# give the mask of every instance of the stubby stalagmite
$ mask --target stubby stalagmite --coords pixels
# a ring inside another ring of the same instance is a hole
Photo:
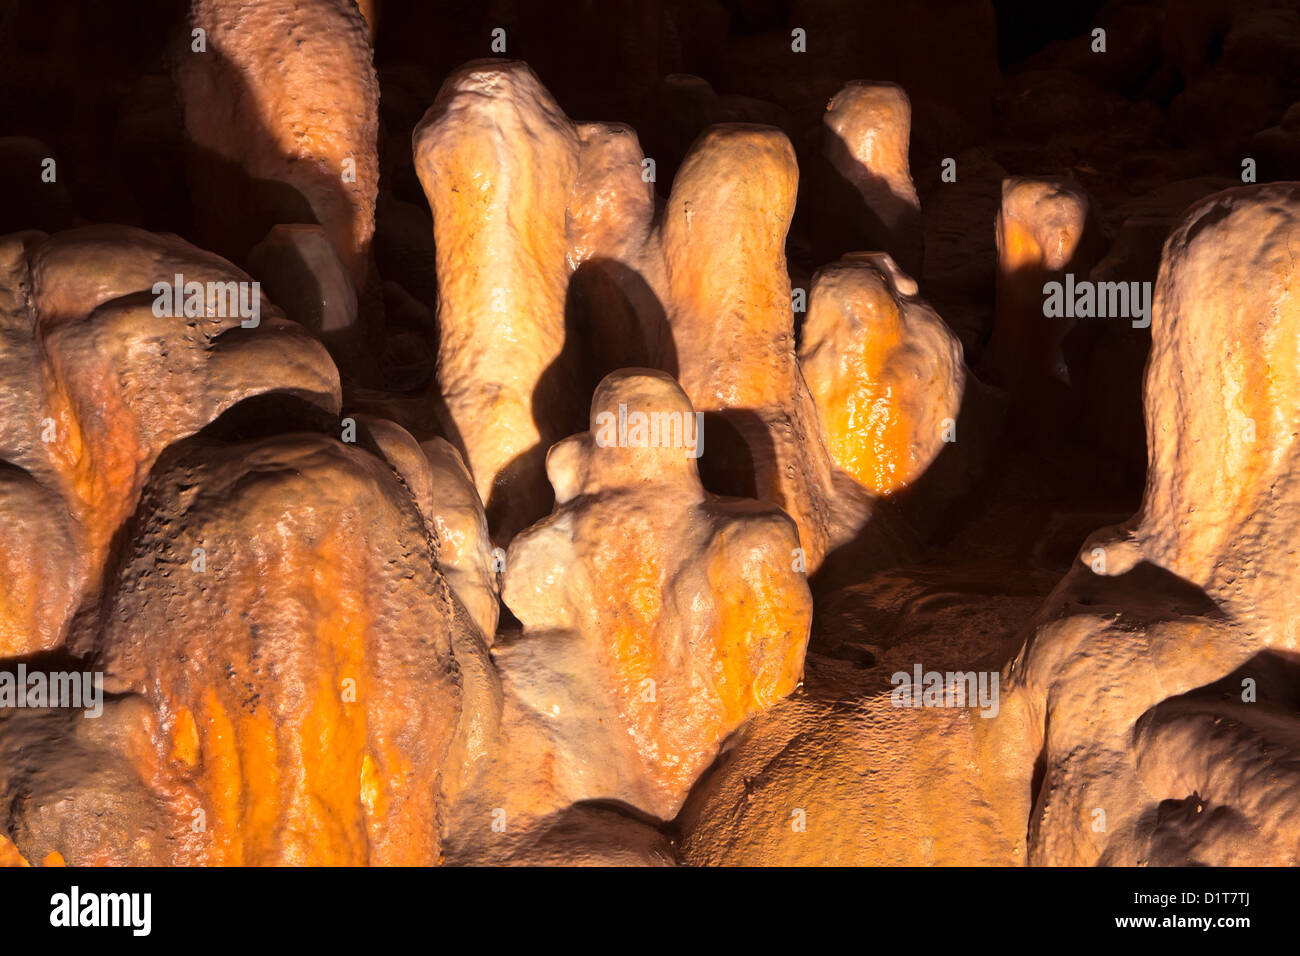
[[[413,498],[384,460],[319,434],[288,434],[234,445],[195,437],[166,452],[146,493],[98,629],[76,651],[100,663],[115,696],[97,721],[62,711],[15,712],[0,729],[0,789],[10,796],[7,829],[30,860],[56,853],[71,864],[432,864],[440,859],[439,807],[445,758],[454,753],[464,695],[456,647],[462,637],[481,641],[436,568],[436,548]]]
[[[640,147],[630,129],[602,124],[583,125],[582,172],[570,206],[569,237],[575,271],[570,290],[585,311],[600,318],[592,336],[601,345],[595,367],[604,374],[618,358],[641,354],[644,361],[677,377],[696,409],[710,416],[714,441],[702,466],[711,485],[734,494],[751,494],[780,506],[796,521],[809,570],[816,570],[830,546],[852,534],[853,522],[846,525],[833,515],[831,465],[817,427],[816,412],[794,353],[794,316],[784,246],[797,190],[798,173],[789,140],[774,127],[729,122],[711,127],[696,140],[676,176],[666,204],[656,215],[653,187],[647,185],[648,159],[638,159]]]
[[[814,279],[799,355],[800,366],[817,405],[823,438],[835,464],[874,494],[889,494],[913,483],[929,466],[947,441],[955,440],[955,426],[967,377],[960,344],[934,310],[919,298],[917,283],[902,273],[887,254],[858,252],[820,270]]]
[[[793,691],[800,679],[812,603],[803,573],[793,569],[798,537],[788,516],[756,500],[720,499],[702,489],[692,453],[697,427],[693,408],[678,385],[664,373],[635,368],[608,375],[593,398],[590,430],[555,445],[547,460],[558,503],[554,514],[516,537],[507,555],[503,600],[523,625],[523,633],[493,649],[506,694],[503,750],[471,809],[457,813],[459,839],[485,844],[494,838],[491,810],[498,807],[510,821],[538,820],[582,800],[617,800],[654,817],[670,820],[726,735],[746,719]]]
[[[1042,427],[1058,421],[1068,405],[1069,377],[1061,344],[1073,323],[1069,319],[1046,315],[1044,286],[1050,281],[1060,282],[1067,273],[1084,278],[1100,256],[1099,237],[1090,200],[1080,187],[1064,180],[1011,177],[1003,181],[1001,204],[996,222],[998,261],[995,324],[982,360],[981,377],[1009,390],[1022,416]]]
[[[1010,689],[1034,717],[1024,753],[1041,753],[1044,770],[1029,826],[1031,864],[1296,864],[1300,850],[1300,823],[1294,811],[1295,763],[1300,750],[1293,657],[1300,644],[1293,540],[1300,529],[1300,417],[1297,349],[1300,345],[1300,279],[1293,250],[1300,247],[1300,184],[1284,183],[1227,190],[1194,204],[1165,244],[1152,313],[1152,349],[1144,383],[1149,469],[1141,510],[1129,523],[1095,533],[1084,545],[1075,566],[1039,614],[1036,630],[1012,668]]]
[[[888,691],[867,699],[826,700],[809,697],[787,700],[745,725],[715,769],[693,793],[678,822],[683,834],[682,857],[688,865],[815,866],[1019,865],[1024,863],[1024,817],[1029,807],[1016,753],[1001,754],[990,735],[990,721],[967,709],[910,710],[892,707]]]
[[[919,200],[910,173],[911,104],[906,93],[898,84],[855,82],[846,85],[828,103],[821,131],[821,154],[839,179],[822,186],[823,214],[846,234],[842,239],[857,248],[887,251],[909,275],[920,275],[922,263],[922,235]],[[855,202],[843,204],[844,190],[846,184],[855,195]]]

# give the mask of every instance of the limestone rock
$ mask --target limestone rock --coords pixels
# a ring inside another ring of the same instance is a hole
[[[316,225],[282,224],[275,226],[249,253],[249,269],[262,283],[267,294],[288,316],[320,337],[339,366],[355,365],[361,340],[359,335],[357,295],[350,278],[324,230]]]
[[[892,707],[887,694],[862,702],[787,701],[748,724],[681,816],[683,860],[689,865],[816,866],[1018,865],[1024,861],[1023,815],[1028,808],[1023,797],[1017,799],[1018,766],[988,753],[986,720],[966,710],[905,710]]]
[[[501,684],[488,652],[495,636],[499,610],[495,562],[483,509],[465,466],[453,446],[439,437],[419,444],[402,426],[375,416],[359,415],[355,419],[369,441],[400,477],[416,503],[437,556],[437,566],[455,599],[452,651],[460,670],[462,706],[458,725],[449,751],[442,782],[444,794],[450,802],[476,782],[498,740],[503,703]]]
[[[1300,830],[1295,793],[1300,723],[1296,722],[1295,668],[1282,655],[1264,654],[1251,659],[1242,669],[1200,692],[1164,701],[1143,716],[1135,727],[1137,771],[1155,806],[1149,807],[1135,825],[1135,855],[1148,865],[1254,866],[1265,860],[1294,865],[1300,860],[1295,834]],[[1123,864],[1129,857],[1121,840],[1117,852],[1110,846],[1104,860]],[[1256,701],[1243,701],[1243,684],[1248,680],[1260,692]]]
[[[1018,407],[1045,422],[1049,410],[1057,415],[1066,407],[1069,379],[1061,344],[1074,320],[1044,315],[1045,283],[1063,282],[1066,272],[1083,280],[1099,256],[1097,228],[1087,195],[1078,187],[1062,180],[1012,177],[1004,181],[996,229],[998,256],[997,300],[994,330],[981,364],[982,378],[1009,389]]]
[[[11,810],[7,825],[27,857],[40,858],[55,850],[71,864],[431,864],[439,860],[440,781],[464,700],[453,632],[473,626],[458,618],[417,505],[383,460],[320,435],[298,434],[232,445],[195,438],[167,452],[143,500],[130,546],[123,556],[93,650],[117,692],[98,721],[56,711],[24,713],[0,727],[0,787]]]
[[[749,490],[731,482],[753,474],[753,495],[782,507],[796,522],[810,571],[816,567],[838,534],[831,511],[831,462],[819,439],[816,410],[796,360],[790,283],[785,263],[784,240],[793,210],[797,181],[793,150],[785,136],[773,128],[726,123],[708,129],[695,144],[674,181],[660,236],[666,268],[666,306],[677,354],[678,378],[695,408],[719,423],[711,430],[720,437],[728,427],[737,438],[721,448],[713,437],[714,460],[730,472],[720,490],[740,495]]]
[[[696,786],[677,820],[682,861],[688,865],[1021,865],[1025,859],[1025,821],[1030,809],[1023,754],[1004,743],[1024,732],[1026,720],[989,681],[1020,643],[1020,628],[1052,580],[1041,573],[1023,581],[1026,593],[990,599],[989,592],[1007,571],[982,565],[969,570],[882,571],[820,600],[801,691],[751,719],[731,737],[711,772]],[[892,696],[897,671],[911,676],[918,663],[926,671],[983,673],[989,706],[914,707],[897,706]]]
[[[581,143],[578,172],[569,201],[566,228],[568,259],[573,271],[568,284],[566,315],[570,334],[580,342],[581,386],[584,394],[590,394],[605,375],[620,368],[649,366],[671,371],[676,370],[676,348],[657,289],[662,286],[662,260],[652,232],[656,214],[655,189],[636,132],[624,124],[586,123],[576,126]],[[666,173],[661,164],[654,174],[660,178]]]
[[[359,290],[366,282],[378,184],[378,87],[365,17],[350,0],[190,0],[189,27],[206,31],[206,52],[193,51],[188,30],[184,47],[175,54],[176,82],[191,145],[191,190],[214,247],[238,261],[275,223],[320,223]]]
[[[444,439],[434,438],[422,443],[420,447],[427,461],[435,491],[429,511],[439,539],[439,564],[451,587],[476,621],[488,645],[492,643],[496,632],[499,610],[497,579],[497,559],[492,548],[485,515],[468,471],[455,447]]]
[[[1136,474],[1145,466],[1145,441],[1142,418],[1141,383],[1150,345],[1150,329],[1134,328],[1132,322],[1115,321],[1078,323],[1063,343],[1072,381],[1083,400],[1084,420],[1095,443],[1130,464]],[[1110,251],[1088,274],[1092,282],[1150,282],[1154,288],[1163,245],[1172,224],[1160,218],[1138,217],[1126,220],[1119,228]]]
[[[921,274],[922,239],[920,203],[909,170],[909,147],[911,127],[911,104],[902,87],[892,83],[868,83],[857,81],[844,86],[829,102],[823,120],[821,152],[841,181],[851,186],[858,202],[841,207],[836,219],[849,212],[855,221],[846,228],[856,241],[851,248],[888,251],[908,275]],[[838,203],[826,202],[826,212],[832,212]]]
[[[477,61],[452,74],[414,135],[418,169],[433,211],[439,275],[440,377],[450,439],[464,454],[499,544],[546,512],[551,496],[542,479],[541,458],[569,420],[578,429],[573,397],[617,367],[642,362],[677,376],[694,406],[714,422],[712,443],[700,465],[713,490],[775,502],[795,519],[809,569],[815,569],[831,543],[852,534],[836,527],[830,504],[833,477],[816,428],[816,412],[794,355],[794,315],[784,245],[796,195],[797,171],[789,139],[775,128],[744,124],[713,125],[699,137],[679,171],[666,207],[658,217],[637,139],[625,126],[570,123],[526,65],[516,61]],[[491,271],[468,263],[497,262]]]
[[[503,541],[546,512],[549,501],[542,465],[547,448],[564,434],[573,377],[560,361],[565,342],[565,300],[569,271],[565,259],[565,217],[571,185],[577,173],[579,142],[576,130],[529,68],[519,61],[479,61],[458,69],[445,81],[434,104],[413,133],[416,167],[432,211],[438,264],[439,375],[453,439],[463,453],[488,512],[493,534]]]
[[[659,829],[644,821],[607,804],[575,804],[524,828],[512,828],[509,817],[497,816],[498,829],[489,836],[482,836],[463,847],[455,843],[456,834],[482,831],[468,820],[460,821],[461,827],[453,826],[447,856],[448,865],[489,866],[675,866],[675,850]]]
[[[633,369],[607,376],[593,399],[590,430],[558,444],[547,458],[558,506],[551,516],[515,538],[508,553],[502,599],[524,626],[521,637],[499,643],[493,652],[506,690],[505,740],[494,785],[478,795],[479,806],[502,808],[510,819],[537,819],[580,800],[618,800],[658,819],[671,818],[725,736],[744,720],[792,691],[800,677],[812,606],[804,575],[793,569],[798,537],[789,518],[773,507],[752,501],[717,498],[702,489],[689,442],[677,443],[673,418],[694,434],[693,409],[680,388],[664,373]],[[660,438],[638,429],[638,415],[656,415]],[[474,815],[486,840],[490,821],[485,812]],[[628,422],[625,437],[617,423],[622,405]]]
[[[799,355],[800,366],[816,403],[824,441],[834,463],[874,494],[887,494],[915,482],[944,447],[946,428],[954,439],[966,376],[960,343],[935,312],[919,296],[916,282],[900,271],[888,254],[859,252],[822,269],[814,279]]]
[[[0,836],[0,868],[9,867],[26,867],[30,865],[18,852],[11,842],[6,838]]]
[[[90,226],[46,238],[26,233],[4,240],[3,328],[0,332],[0,449],[6,494],[0,509],[7,531],[4,564],[11,572],[3,598],[5,653],[54,649],[62,639],[70,615],[98,583],[113,539],[136,506],[138,495],[158,455],[171,444],[196,432],[243,400],[275,392],[336,412],[339,400],[338,374],[321,345],[254,291],[249,277],[221,259],[175,238],[117,226]],[[205,289],[188,316],[170,295],[177,275]],[[257,308],[257,327],[244,327],[243,305]],[[45,540],[43,548],[26,549],[24,541]]]
[[[1285,183],[1230,189],[1192,206],[1166,244],[1156,289],[1145,390],[1149,469],[1142,509],[1129,523],[1095,533],[1038,618],[1035,632],[1011,670],[1013,693],[1027,700],[1036,731],[1021,746],[1029,753],[1041,751],[1045,770],[1031,820],[1030,862],[1044,864],[1229,862],[1295,864],[1297,840],[1293,819],[1278,802],[1295,742],[1294,675],[1274,657],[1294,654],[1299,643],[1294,553],[1300,497],[1296,482],[1300,427],[1295,356],[1300,319],[1294,292],[1298,276],[1292,251],[1300,235],[1300,185]],[[1105,830],[1092,826],[1098,809],[1105,814]]]
[[[402,427],[390,421],[370,415],[357,415],[356,420],[382,456],[402,478],[416,502],[430,532],[438,544],[439,566],[453,591],[479,627],[486,643],[490,644],[495,634],[498,608],[494,560],[482,505],[462,460],[453,446],[444,439],[434,438],[420,444]]]

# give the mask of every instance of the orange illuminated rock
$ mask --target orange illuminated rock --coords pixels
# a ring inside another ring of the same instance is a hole
[[[682,857],[688,866],[1010,866],[1024,863],[1024,819],[1030,807],[1014,754],[1000,754],[990,739],[991,721],[965,709],[912,710],[893,707],[887,692],[867,700],[835,701],[802,697],[786,701],[747,724],[703,784],[696,790],[678,821],[683,832]]]
[[[420,444],[402,427],[388,420],[368,415],[355,415],[354,419],[407,485],[439,547],[439,566],[453,591],[479,627],[486,643],[490,644],[494,636],[499,608],[492,550],[482,506],[460,456],[448,442],[438,437]]]
[[[4,761],[0,790],[25,796],[10,814],[9,827],[26,856],[40,858],[55,850],[71,864],[432,864],[440,855],[439,809],[448,755],[457,752],[465,695],[456,647],[480,639],[436,568],[437,552],[416,502],[385,462],[361,450],[315,434],[295,434],[231,445],[195,438],[167,452],[145,497],[93,646],[74,648],[102,663],[112,690],[130,692],[109,702],[98,721],[58,712],[22,712],[0,728],[0,749],[19,758]]]
[[[582,349],[582,390],[588,395],[605,375],[620,368],[648,366],[676,372],[676,350],[657,290],[663,286],[663,262],[653,231],[656,212],[655,188],[636,133],[624,124],[589,123],[576,126],[581,143],[578,172],[569,201],[566,227],[569,263],[574,271],[569,279],[566,307],[571,331]]]
[[[472,807],[457,814],[469,828],[458,840],[491,840],[491,811],[498,807],[509,821],[535,820],[581,800],[618,800],[662,820],[672,817],[725,736],[743,720],[791,692],[799,681],[812,608],[804,575],[793,569],[798,539],[793,523],[778,510],[754,501],[718,498],[704,491],[696,470],[696,416],[681,389],[664,373],[632,368],[607,377],[593,398],[590,430],[554,446],[547,461],[558,504],[552,515],[516,537],[508,553],[502,598],[524,627],[522,635],[493,649],[505,689],[504,748]]]
[[[30,865],[21,855],[10,841],[4,837],[0,835],[0,868],[7,867],[26,867]]]
[[[701,135],[677,174],[666,209],[657,217],[648,161],[632,131],[619,125],[570,123],[525,63],[493,60],[473,63],[452,74],[414,135],[417,167],[433,212],[439,264],[440,378],[449,426],[486,504],[493,535],[501,543],[544,513],[551,497],[542,477],[541,457],[578,410],[573,399],[615,368],[649,364],[677,376],[695,407],[715,421],[713,449],[700,465],[711,488],[776,503],[796,520],[808,570],[815,570],[830,546],[852,536],[864,521],[857,505],[847,520],[835,515],[830,462],[817,431],[816,412],[794,355],[794,319],[784,246],[798,186],[794,152],[785,135],[775,128],[742,124],[716,125]]]
[[[81,544],[83,537],[58,494],[44,486],[25,470],[5,462],[0,468],[0,657],[19,656],[52,649],[60,644],[88,579],[88,561]]]
[[[713,768],[696,786],[677,820],[682,861],[689,865],[1019,865],[1025,862],[1025,827],[1030,800],[1021,752],[1004,744],[1025,729],[1025,714],[1006,701],[997,671],[1019,646],[1021,624],[1051,580],[1032,580],[1028,596],[991,598],[988,592],[1004,571],[978,568],[960,574],[894,570],[879,572],[819,600],[801,691],[750,720],[734,734]],[[919,702],[900,694],[900,676],[912,681],[918,664],[924,674],[971,676],[971,697],[961,700],[945,691]]]
[[[42,355],[34,334],[29,294],[31,283],[24,238],[29,245],[40,241],[41,233],[4,237],[0,242],[0,508],[0,656],[25,655],[57,647],[87,579],[89,571],[78,527],[63,505],[58,466],[49,446],[56,436],[46,403]]]
[[[431,512],[440,547],[440,566],[450,585],[478,623],[487,643],[494,639],[499,611],[497,576],[500,560],[492,547],[484,512],[470,476],[457,450],[446,439],[435,438],[420,444],[428,463],[435,490]]]
[[[896,84],[855,81],[845,86],[830,100],[823,118],[821,152],[837,175],[855,191],[857,199],[847,210],[855,220],[848,226],[857,247],[888,251],[909,275],[921,274],[922,238],[919,200],[909,170],[909,145],[911,129],[911,104],[904,90]]]
[[[457,866],[672,866],[677,863],[674,848],[660,830],[648,823],[606,803],[576,804],[524,826],[511,827],[509,818],[498,815],[495,819],[504,825],[486,836],[468,817],[455,821],[464,825],[462,829],[453,825],[447,852],[446,864]],[[456,842],[457,836],[462,834],[474,837],[462,845]]]
[[[381,0],[359,0],[356,5],[365,20],[372,42],[377,32],[381,11]]]
[[[276,223],[320,223],[359,290],[365,285],[378,185],[378,87],[365,17],[350,0],[190,0],[189,29],[204,31],[204,51],[195,50],[188,30],[176,57],[176,81],[191,145],[191,193],[215,248],[238,261]]]
[[[674,182],[660,236],[665,261],[667,313],[675,343],[679,381],[697,410],[717,418],[715,445],[729,427],[741,442],[716,449],[714,461],[733,473],[752,472],[757,498],[777,504],[795,520],[810,571],[816,568],[838,532],[832,513],[830,459],[820,441],[816,409],[796,361],[791,290],[783,246],[794,204],[798,176],[792,147],[783,133],[769,127],[729,124],[709,128],[691,149]]]
[[[493,60],[474,63],[457,70],[444,83],[435,102],[413,133],[415,165],[433,214],[439,286],[439,377],[451,433],[465,458],[487,510],[494,535],[503,542],[548,510],[550,497],[542,468],[546,449],[570,429],[584,400],[572,394],[573,376],[562,355],[565,344],[565,299],[570,269],[566,262],[565,218],[570,190],[578,169],[579,140],[575,129],[525,63]]]
[[[569,247],[568,257],[575,269],[592,259],[614,259],[627,262],[637,262],[650,237],[655,215],[654,182],[648,178],[644,155],[635,131],[625,125],[608,123],[583,123],[576,127],[580,142],[579,164],[568,209],[566,231]]]
[[[1067,272],[1084,281],[1099,255],[1097,230],[1088,198],[1080,188],[1063,180],[1013,177],[1003,181],[1001,206],[996,224],[998,259],[997,298],[994,330],[982,360],[982,378],[1007,388],[1018,402],[1040,416],[1062,407],[1069,380],[1061,345],[1074,320],[1045,314],[1045,284],[1063,281]]]
[[[459,721],[447,758],[442,782],[443,792],[450,801],[476,781],[499,734],[502,706],[501,683],[487,651],[494,640],[499,611],[496,563],[481,502],[460,456],[448,442],[438,437],[420,444],[404,429],[389,420],[361,414],[353,419],[406,485],[436,546],[437,565],[455,599],[452,647],[460,672],[462,706]]]
[[[826,447],[834,463],[874,494],[888,494],[911,484],[927,469],[947,441],[954,441],[966,376],[960,343],[930,306],[919,298],[916,282],[901,272],[887,254],[858,252],[822,269],[814,279],[799,354],[800,366],[816,404]]]
[[[278,312],[245,275],[223,260],[177,239],[127,227],[93,226],[43,238],[33,233],[4,240],[5,291],[1,392],[4,403],[1,457],[5,462],[0,517],[7,527],[0,562],[14,573],[0,590],[0,652],[16,654],[57,647],[68,619],[89,583],[97,583],[112,540],[135,507],[138,494],[158,455],[172,443],[194,433],[243,400],[275,391],[337,412],[339,397],[338,375],[322,346]],[[44,539],[36,549],[22,543]]]
[[[1300,726],[1296,719],[1294,654],[1300,649],[1299,608],[1292,543],[1300,529],[1300,405],[1300,374],[1294,358],[1300,343],[1300,279],[1293,252],[1300,239],[1300,184],[1284,183],[1228,190],[1194,204],[1167,242],[1156,287],[1145,389],[1149,468],[1142,508],[1128,524],[1095,533],[1039,617],[1037,629],[1012,669],[1013,688],[1034,714],[1034,731],[1021,749],[1042,755],[1044,770],[1030,825],[1030,861],[1042,864],[1241,863],[1295,865],[1300,839],[1293,798]]]

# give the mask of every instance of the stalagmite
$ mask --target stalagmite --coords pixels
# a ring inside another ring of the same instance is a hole
[[[996,318],[992,336],[982,359],[982,376],[994,384],[1006,387],[1027,415],[1057,421],[1070,383],[1061,344],[1073,321],[1045,314],[1045,284],[1062,281],[1067,273],[1084,279],[1099,255],[1098,240],[1088,197],[1077,186],[1061,180],[1014,177],[1004,180],[996,230],[998,261]]]
[[[42,238],[35,234],[5,240],[6,296],[2,379],[5,483],[15,496],[2,506],[12,530],[2,561],[15,572],[0,604],[13,653],[57,647],[69,615],[100,577],[112,540],[134,509],[140,491],[158,455],[173,442],[197,432],[239,402],[275,391],[332,411],[339,409],[339,377],[321,345],[278,312],[248,277],[223,260],[177,239],[127,227],[93,226]],[[48,547],[24,551],[21,540],[47,539]],[[189,292],[176,310],[176,277]],[[28,509],[38,498],[59,506]]]
[[[0,791],[6,795],[7,827],[26,856],[40,859],[55,851],[71,864],[430,864],[438,861],[440,782],[465,700],[454,645],[459,622],[417,505],[383,461],[329,437],[299,433],[232,445],[196,438],[169,450],[144,498],[135,534],[115,573],[110,597],[91,649],[117,692],[98,721],[64,711],[22,712],[0,725]],[[66,767],[100,768],[67,787]]]
[[[1291,182],[1300,154],[1300,13],[1218,0],[1110,3],[1076,31],[1005,31],[1006,2],[919,0],[889,8],[847,0],[466,0],[416,5],[365,0],[135,0],[127,18],[90,1],[3,0],[0,252],[0,866],[861,866],[1300,866],[1300,182]]]
[[[676,375],[695,406],[716,422],[713,458],[702,463],[710,479],[726,490],[779,504],[796,520],[809,569],[815,569],[832,541],[843,537],[830,511],[831,466],[816,429],[816,413],[794,356],[794,322],[783,246],[797,190],[793,150],[783,134],[769,127],[725,123],[705,131],[675,178],[666,211],[656,220],[653,192],[636,137],[623,126],[570,123],[524,63],[482,60],[453,74],[414,135],[418,169],[434,214],[440,277],[440,379],[453,439],[464,452],[498,541],[505,542],[521,527],[545,514],[550,496],[541,475],[541,457],[573,414],[573,396],[616,367],[638,360]],[[470,262],[498,262],[492,270],[465,267]]]
[[[432,209],[438,261],[440,345],[439,376],[453,440],[464,454],[495,535],[502,542],[547,511],[549,496],[542,465],[548,447],[564,435],[571,405],[581,409],[581,399],[573,395],[573,373],[565,356],[565,300],[570,269],[566,263],[565,217],[571,186],[577,173],[579,142],[575,129],[525,63],[483,60],[451,74],[413,135],[416,168]]]
[[[714,771],[694,793],[681,816],[683,862],[698,866],[1003,866],[1024,864],[1023,821],[1029,808],[1015,753],[1001,754],[990,741],[989,723],[975,712],[961,709],[915,710],[893,708],[888,693],[866,700],[838,701],[810,698],[786,701],[747,724]]]
[[[558,504],[554,514],[516,537],[507,555],[502,598],[523,625],[523,634],[494,650],[506,693],[505,746],[486,789],[461,813],[462,839],[491,840],[489,808],[500,807],[511,820],[541,818],[579,800],[619,800],[660,819],[671,819],[726,735],[748,717],[790,693],[799,681],[812,608],[806,580],[793,566],[798,539],[791,520],[769,504],[713,497],[702,488],[696,466],[697,423],[692,406],[676,383],[664,373],[632,369],[608,376],[593,397],[590,429],[553,447],[547,461]]]
[[[189,30],[202,32],[202,50],[189,32],[174,59],[177,85],[189,139],[192,193],[212,242],[219,251],[238,260],[276,223],[320,223],[359,290],[366,285],[378,184],[378,89],[365,17],[350,0],[190,0]]]
[[[656,288],[662,286],[662,258],[652,236],[656,212],[655,185],[636,133],[625,125],[589,122],[576,127],[581,141],[578,173],[569,202],[567,217],[568,260],[572,268],[566,305],[570,333],[583,347],[583,389],[592,392],[604,375],[621,368],[649,366],[676,373],[676,350]]]
[[[292,319],[308,329],[324,342],[336,364],[345,368],[359,367],[363,353],[358,318],[358,297],[350,278],[324,230],[319,225],[276,225],[249,253],[248,268],[261,282],[268,296]]]
[[[818,435],[817,412],[796,360],[790,283],[785,263],[784,242],[796,195],[797,171],[790,141],[774,128],[729,123],[708,129],[695,144],[674,181],[661,234],[666,273],[666,306],[677,354],[678,378],[696,409],[718,419],[717,434],[728,426],[742,441],[719,450],[733,475],[751,466],[758,498],[779,505],[795,520],[810,569],[816,569],[836,533],[830,507],[831,463]]]
[[[919,199],[909,169],[911,105],[906,93],[898,84],[853,82],[841,89],[828,103],[821,132],[821,153],[835,172],[855,191],[858,202],[846,210],[833,210],[828,203],[827,213],[851,214],[852,221],[845,226],[854,248],[888,251],[908,275],[921,274],[922,236]]]
[[[916,282],[902,273],[887,254],[859,252],[822,269],[814,279],[799,355],[800,366],[816,403],[824,442],[835,464],[871,492],[884,495],[912,484],[929,466],[947,442],[954,440],[966,377],[960,343],[935,312],[919,297]]]
[[[1145,389],[1149,469],[1141,510],[1128,524],[1094,533],[1038,619],[1038,627],[1012,668],[1012,693],[1025,699],[1037,722],[1022,749],[1041,753],[1045,769],[1030,822],[1030,862],[1042,864],[1240,863],[1295,865],[1298,842],[1294,814],[1282,812],[1278,791],[1297,752],[1292,656],[1300,646],[1294,544],[1300,525],[1300,405],[1298,274],[1293,250],[1300,245],[1300,186],[1291,183],[1239,188],[1216,194],[1192,206],[1166,244],[1156,288]],[[1161,803],[1183,800],[1176,812]]]

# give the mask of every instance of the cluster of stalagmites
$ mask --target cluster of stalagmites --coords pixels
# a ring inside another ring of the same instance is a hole
[[[436,395],[405,423],[344,406],[338,367],[357,359],[358,313],[372,294],[376,96],[363,23],[350,4],[317,3],[294,69],[271,64],[292,5],[195,2],[192,15],[231,57],[189,62],[178,77],[198,175],[234,182],[201,211],[226,229],[225,253],[256,265],[264,279],[256,328],[231,315],[157,315],[155,282],[250,283],[249,274],[175,237],[107,225],[0,240],[0,655],[4,668],[93,669],[105,675],[103,716],[50,708],[0,710],[0,828],[27,861],[70,864],[797,863],[1294,863],[1298,851],[1295,538],[1299,528],[1300,186],[1272,185],[1220,193],[1191,208],[1166,244],[1156,291],[1145,402],[1151,474],[1139,516],[1090,540],[1004,669],[996,717],[971,708],[897,709],[888,693],[799,694],[813,614],[809,575],[889,567],[926,531],[926,513],[960,495],[984,455],[976,422],[997,416],[997,403],[966,368],[960,341],[921,295],[919,206],[906,164],[910,104],[896,85],[851,83],[828,105],[824,156],[861,198],[874,248],[826,264],[812,280],[799,340],[784,247],[799,184],[793,148],[781,131],[753,124],[715,125],[692,145],[664,200],[646,180],[636,133],[616,123],[572,123],[523,62],[475,62],[450,75],[413,136],[415,163],[434,218],[440,338]],[[997,325],[983,365],[1020,407],[1049,408],[1068,392],[1060,327],[1032,314],[1044,279],[1097,261],[1086,198],[1061,182],[1011,180],[1002,193]],[[274,196],[309,202],[319,226],[276,226]],[[336,175],[345,157],[357,168],[355,187]]]

